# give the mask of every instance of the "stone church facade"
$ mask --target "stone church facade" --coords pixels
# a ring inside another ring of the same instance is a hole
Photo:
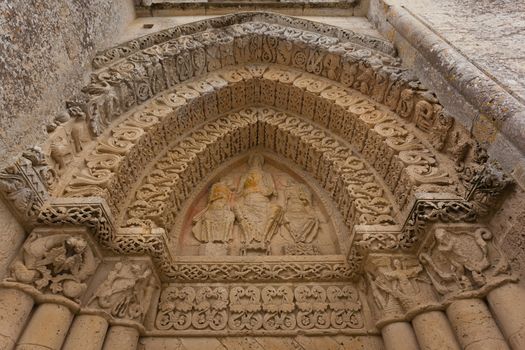
[[[405,350],[477,349],[525,349],[525,291],[520,283],[523,238],[502,234],[502,222],[520,231],[523,204],[521,153],[525,138],[519,117],[524,105],[458,55],[399,5],[373,1],[366,5],[350,2],[340,9],[361,9],[386,37],[382,38],[334,25],[268,11],[230,13],[172,26],[100,50],[92,58],[89,80],[63,103],[63,109],[46,124],[46,138],[9,160],[0,174],[0,190],[6,211],[0,216],[6,230],[23,232],[14,238],[5,233],[0,263],[4,273],[0,286],[0,349],[368,349]],[[457,110],[461,103],[476,111],[477,119],[468,124],[469,113]],[[136,4],[137,13],[156,10],[155,3]]]

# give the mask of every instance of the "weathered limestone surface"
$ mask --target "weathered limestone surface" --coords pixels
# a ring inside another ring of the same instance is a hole
[[[32,309],[34,304],[33,298],[27,294],[16,289],[10,289],[4,288],[0,290],[0,349],[4,350],[13,349]]]
[[[381,332],[386,350],[418,350],[419,348],[414,332],[410,323],[408,322],[394,322],[382,327]]]
[[[96,51],[114,43],[116,36],[134,16],[132,0],[107,1],[103,0],[91,1],[81,1],[69,0],[48,2],[36,1],[0,1],[0,19],[2,35],[0,42],[0,79],[2,83],[0,87],[0,163],[3,167],[12,159],[30,146],[43,142],[47,136],[45,128],[52,118],[64,109],[64,101],[77,93],[87,79],[87,74],[90,70],[90,63]]]
[[[30,320],[25,329],[16,347],[17,350],[28,350],[47,349],[60,350],[73,319],[73,312],[65,306],[54,303],[45,303],[38,306],[32,315]]]
[[[181,338],[158,338],[148,337],[140,339],[140,344],[144,350],[229,350],[243,349],[264,350],[293,350],[297,349],[312,350],[322,349],[331,350],[345,349],[360,350],[381,350],[385,349],[380,338],[376,336],[359,336],[355,337],[343,336],[321,336],[309,337],[305,336],[289,337],[248,337],[194,338],[189,337]]]
[[[67,350],[83,349],[86,350],[99,350],[102,348],[108,327],[108,323],[106,319],[100,316],[86,314],[76,316],[69,332],[66,340],[62,349]]]
[[[23,228],[8,209],[3,200],[0,200],[0,242],[2,242],[0,245],[0,278],[6,275],[8,267],[25,238],[25,233]]]
[[[508,350],[509,348],[495,322],[487,306],[483,300],[477,299],[465,299],[452,302],[447,309],[447,314],[458,339],[463,349],[470,350]]]

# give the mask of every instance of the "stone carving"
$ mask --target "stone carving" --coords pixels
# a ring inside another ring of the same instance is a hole
[[[258,154],[252,154],[248,160],[249,168],[247,172],[241,176],[237,194],[243,198],[240,202],[235,204],[234,211],[237,219],[239,223],[243,234],[241,240],[242,245],[241,251],[244,256],[248,250],[261,250],[266,251],[269,255],[269,244],[271,239],[278,229],[282,215],[282,208],[270,202],[271,197],[277,195],[274,182],[270,174],[266,173],[262,168],[264,161],[263,155]]]
[[[229,242],[233,236],[233,228],[235,216],[230,204],[232,193],[225,183],[218,182],[211,187],[209,195],[208,204],[205,209],[195,216],[193,219],[194,224],[192,232],[197,239],[202,242]]]
[[[34,223],[42,205],[49,196],[49,192],[56,179],[56,173],[48,164],[42,150],[38,147],[33,147],[24,153],[15,163],[0,171],[0,192],[12,208],[18,215],[23,223],[28,224]]]
[[[240,331],[247,330],[253,332],[262,331],[277,332],[303,330],[319,330],[331,328],[343,330],[348,329],[360,329],[364,327],[359,296],[355,288],[349,285],[311,286],[301,285],[294,287],[286,285],[246,286],[218,286],[212,285],[204,287],[184,286],[174,286],[170,285],[162,291],[155,325],[158,330],[208,330],[212,332]]]
[[[57,294],[76,300],[83,294],[87,287],[86,281],[95,271],[99,261],[94,255],[86,240],[82,238],[65,234],[59,234],[47,236],[40,236],[33,233],[23,245],[21,256],[12,263],[10,280],[31,285],[41,292]]]
[[[285,212],[283,216],[283,227],[293,240],[294,244],[285,247],[285,255],[310,255],[319,254],[318,248],[311,244],[316,237],[320,229],[320,221],[312,205],[312,194],[306,186],[299,184],[293,184],[285,192],[286,201],[285,208]]]
[[[437,291],[442,294],[465,291],[480,288],[488,284],[497,276],[507,274],[509,266],[507,261],[497,245],[492,240],[492,233],[484,228],[474,228],[457,231],[441,228],[437,228],[432,235],[426,252],[420,253],[419,258],[426,268],[429,276]]]
[[[126,263],[118,262],[110,272],[105,280],[97,289],[94,294],[87,303],[88,307],[97,308],[102,309],[115,318],[134,320],[142,322],[152,297],[152,272],[150,268],[144,265],[137,263]]]
[[[428,288],[430,282],[423,272],[423,268],[416,259],[410,257],[388,256],[381,256],[377,257],[371,257],[367,265],[367,277],[374,302],[383,317],[395,316],[433,302],[433,296]]]
[[[349,149],[323,131],[316,129],[306,121],[267,109],[259,110],[248,109],[203,125],[202,129],[206,131],[206,138],[202,137],[203,132],[196,132],[183,139],[171,149],[160,159],[152,173],[139,188],[128,211],[128,217],[146,221],[151,220],[156,224],[167,229],[173,226],[173,219],[185,200],[209,168],[231,157],[233,149],[247,150],[249,146],[260,144],[294,160],[296,164],[306,169],[310,169],[330,193],[340,208],[348,225],[355,221],[366,223],[390,223],[394,221],[390,215],[391,206],[382,195],[382,190],[374,182],[374,175],[367,170],[365,164],[353,155]],[[244,221],[241,225],[246,225],[251,219],[246,219],[241,206],[233,206],[238,222]],[[242,144],[234,144],[231,140],[242,140]],[[264,206],[266,196],[262,194],[261,202]],[[327,168],[328,176],[321,170]],[[241,187],[239,191],[241,195],[244,191]],[[273,219],[268,222],[277,224]],[[356,205],[350,208],[354,200]],[[270,215],[279,215],[275,211]],[[263,233],[254,233],[255,237]],[[264,185],[265,190],[271,187]],[[247,236],[250,241],[254,238]]]
[[[434,156],[392,115],[378,111],[373,105],[343,89],[338,90],[337,94],[328,93],[329,84],[319,82],[304,73],[285,74],[277,68],[257,65],[257,71],[261,69],[262,78],[256,78],[254,66],[219,71],[214,77],[201,80],[218,86],[218,90],[205,98],[195,88],[199,84],[193,83],[176,88],[177,93],[167,93],[145,109],[134,114],[132,120],[125,121],[115,129],[113,136],[99,144],[96,152],[88,156],[87,167],[79,171],[66,188],[67,195],[101,195],[107,198],[112,210],[118,211],[118,204],[127,194],[126,187],[135,181],[137,174],[128,164],[141,168],[149,158],[146,154],[158,152],[164,143],[207,118],[214,117],[219,109],[217,100],[233,106],[231,93],[220,98],[214,97],[229,91],[228,83],[234,73],[244,78],[236,82],[241,102],[252,103],[261,99],[279,103],[275,98],[263,97],[259,88],[254,101],[250,86],[268,81],[268,88],[263,89],[265,94],[270,93],[274,96],[285,97],[291,93],[300,95],[287,97],[282,103],[290,109],[298,102],[298,112],[320,123],[335,133],[355,143],[358,150],[362,150],[365,158],[379,170],[382,176],[388,176],[387,186],[394,192],[400,206],[406,204],[412,186],[434,184],[447,186],[451,181],[445,172],[441,170]],[[204,106],[204,111],[194,114],[193,107],[182,110],[188,117],[174,118],[171,109],[185,103],[191,95],[192,106]],[[280,79],[281,83],[292,85],[294,89],[285,85],[278,85],[286,90],[276,95],[273,91],[277,86],[272,79]],[[159,138],[163,138],[154,143],[154,149],[137,148],[139,144],[152,144],[151,140]],[[232,150],[244,149],[252,144],[234,145]],[[136,210],[148,210],[149,205],[143,202]],[[295,152],[295,145],[287,150],[287,154]],[[137,125],[143,125],[144,133],[137,129]],[[378,159],[379,148],[385,157]],[[224,76],[224,82],[218,85],[219,78]],[[281,147],[287,143],[280,143],[274,146]],[[131,155],[135,159],[126,161]],[[208,144],[215,142],[207,139]],[[165,132],[158,133],[159,128]],[[330,118],[330,112],[335,115]]]
[[[354,277],[357,270],[342,262],[291,262],[269,263],[221,263],[205,264],[175,263],[171,264],[163,271],[166,276],[172,280],[183,282],[193,282],[197,281],[206,282],[241,281],[267,281],[280,280],[284,281],[297,280],[321,281],[330,280],[349,280]]]

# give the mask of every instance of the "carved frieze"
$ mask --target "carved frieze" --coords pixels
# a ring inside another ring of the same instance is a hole
[[[170,285],[163,289],[160,299],[155,324],[157,330],[176,332],[181,331],[191,332],[206,331],[215,333],[236,332],[243,331],[273,333],[296,331],[317,331],[331,329],[346,331],[358,330],[364,327],[361,301],[356,288],[350,284],[326,285],[218,285],[210,284],[205,286],[183,285]]]

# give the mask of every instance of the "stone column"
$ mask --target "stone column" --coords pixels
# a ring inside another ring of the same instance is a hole
[[[413,318],[412,323],[416,336],[418,342],[422,350],[462,350],[458,342],[447,318],[442,311],[431,311],[419,314]]]
[[[8,350],[13,349],[32,309],[34,304],[34,301],[32,297],[26,293],[20,290],[12,288],[0,288],[0,350]]]
[[[70,330],[62,350],[74,350],[78,349],[89,350],[98,350],[102,349],[108,327],[108,323],[106,319],[98,315],[85,314],[76,316]]]
[[[388,324],[381,329],[381,333],[386,350],[420,350],[414,332],[410,323],[401,321],[399,322],[395,322]]]
[[[487,296],[488,303],[499,325],[501,330],[512,349],[517,350],[525,349],[525,289],[513,283],[508,283],[491,291]]]
[[[16,348],[18,350],[36,350],[40,349],[45,350],[60,350],[73,319],[73,312],[66,306],[54,303],[43,303],[37,307],[21,337]]]
[[[459,341],[463,349],[472,350],[510,350],[503,336],[484,301],[480,299],[460,299],[452,302],[448,307],[446,312]]]
[[[105,340],[103,350],[134,350],[137,348],[139,337],[139,333],[137,329],[132,327],[116,325],[110,327]]]

